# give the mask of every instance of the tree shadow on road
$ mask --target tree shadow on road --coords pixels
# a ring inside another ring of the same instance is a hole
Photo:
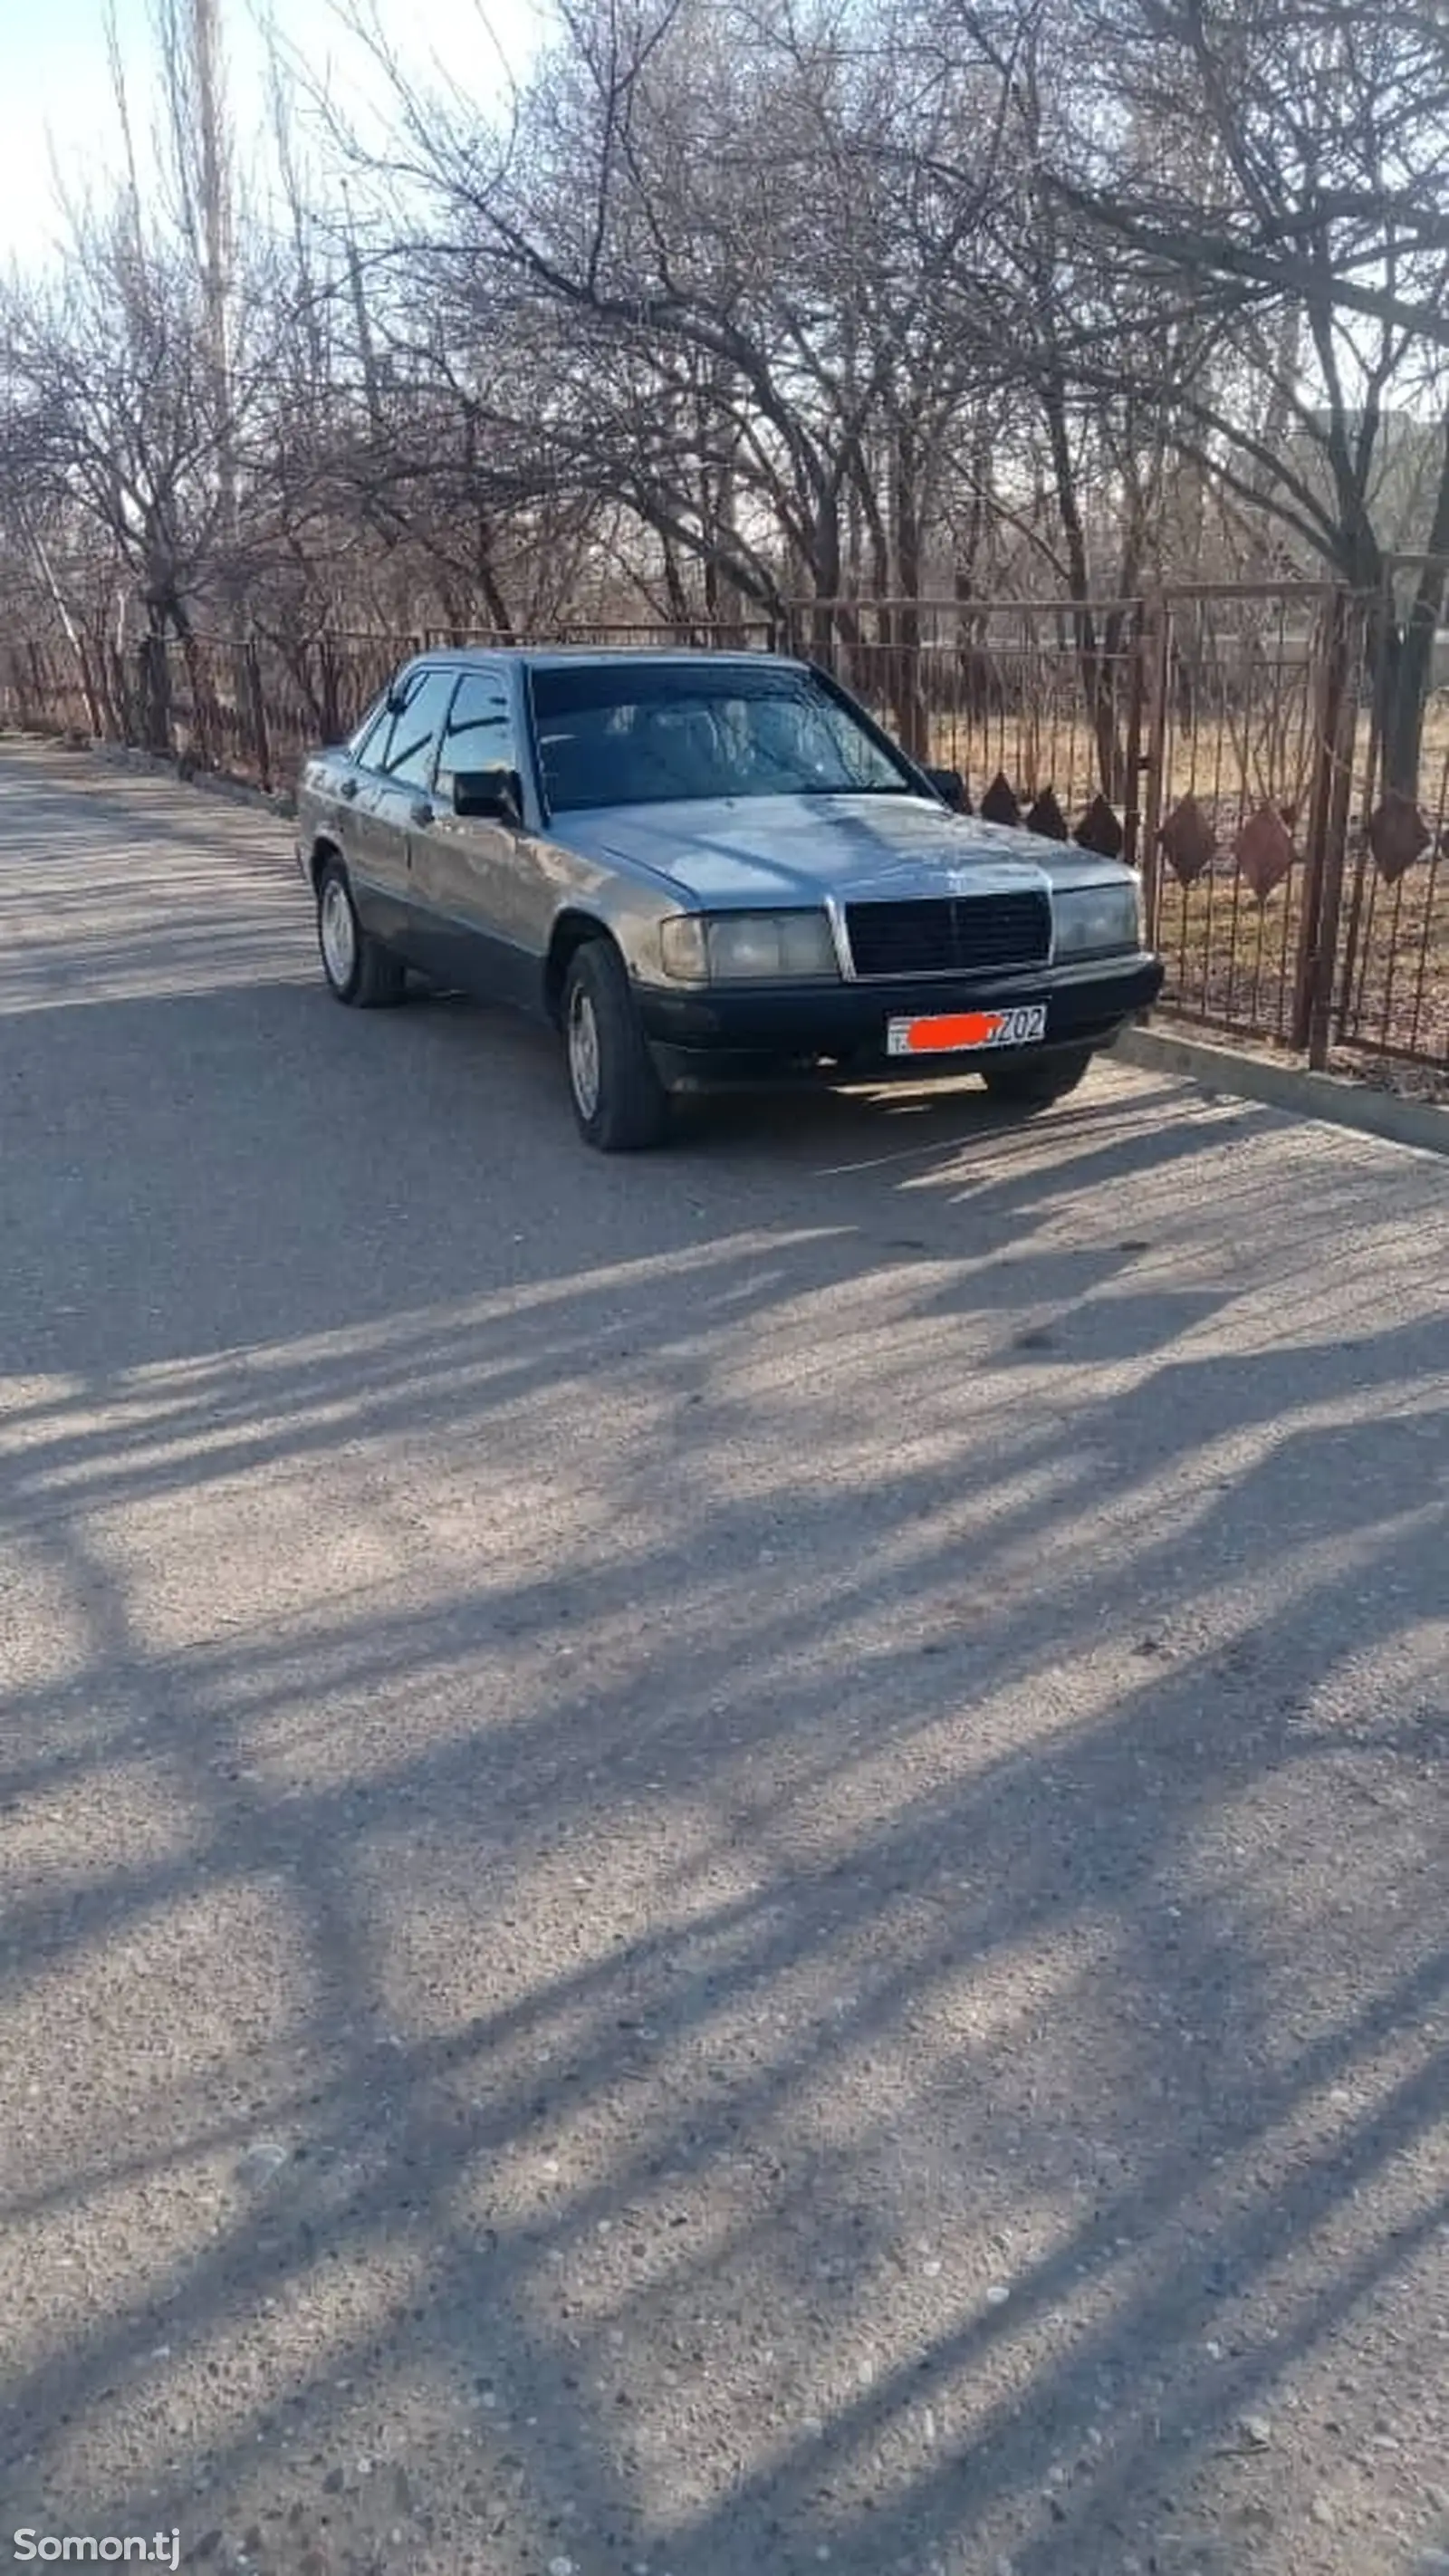
[[[1015,1132],[972,1109],[829,1102],[788,1121],[734,1107],[693,1152],[619,1170],[580,1159],[537,1101],[538,1049],[457,1013],[354,1022],[261,980],[234,991],[25,1015],[25,1064],[64,1148],[18,1164],[0,1535],[14,1573],[0,1811],[11,1853],[5,1947],[14,2295],[3,2489],[13,2528],[222,2530],[255,2567],[524,2570],[887,2571],[1103,2576],[1129,2567],[1389,2570],[1432,2526],[1446,2247],[1443,1231],[1420,1164],[1125,1081]]]

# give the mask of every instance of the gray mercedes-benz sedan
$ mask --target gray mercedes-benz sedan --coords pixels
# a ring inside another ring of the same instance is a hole
[[[978,1073],[1001,1101],[1037,1108],[1061,1096],[1160,989],[1162,966],[1142,945],[1138,880],[1121,862],[968,816],[954,775],[917,767],[830,676],[809,665],[758,653],[455,650],[430,652],[406,665],[346,743],[307,759],[299,782],[297,860],[315,896],[323,972],[338,1000],[368,1007],[400,1000],[408,972],[543,1016],[561,1029],[575,1115],[586,1141],[605,1151],[644,1148],[664,1136],[672,1095],[737,1084],[821,1080],[840,1084]]]

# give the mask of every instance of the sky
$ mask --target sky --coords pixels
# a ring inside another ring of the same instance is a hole
[[[57,202],[57,171],[67,188],[97,184],[117,162],[116,127],[106,37],[106,0],[0,0],[0,267],[47,265],[57,257],[64,226]],[[423,12],[414,0],[371,0],[372,13],[412,79],[426,83],[438,44],[452,78],[488,97],[505,81],[499,55],[515,74],[525,71],[543,35],[542,0],[451,0],[449,7]],[[364,48],[345,26],[337,0],[281,0],[275,13],[314,76],[323,75],[332,100],[362,106],[377,98],[378,79]],[[256,0],[221,0],[229,81],[240,158],[264,147],[266,49]],[[148,0],[111,0],[136,124],[148,127],[157,61]]]

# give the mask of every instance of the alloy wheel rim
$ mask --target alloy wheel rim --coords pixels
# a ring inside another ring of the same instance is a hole
[[[569,1065],[575,1099],[582,1115],[591,1119],[597,1110],[600,1092],[600,1054],[597,1022],[590,996],[580,987],[575,987],[570,1002],[568,1032]]]
[[[332,878],[324,893],[321,922],[321,938],[324,960],[333,983],[344,989],[352,979],[356,964],[356,939],[351,905],[344,887],[338,879]]]

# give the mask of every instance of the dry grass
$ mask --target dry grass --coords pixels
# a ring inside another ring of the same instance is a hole
[[[1449,868],[1422,864],[1391,888],[1385,886],[1367,852],[1350,862],[1339,929],[1334,990],[1334,1030],[1339,1037],[1358,1046],[1404,1052],[1449,1067]],[[1220,1025],[1288,1039],[1301,927],[1301,870],[1260,905],[1235,868],[1227,864],[1184,889],[1165,871],[1160,895],[1158,942],[1168,966],[1169,992],[1179,1007]]]

